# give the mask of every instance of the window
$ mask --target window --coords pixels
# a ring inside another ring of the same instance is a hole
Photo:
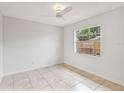
[[[100,53],[100,26],[96,26],[94,27],[90,27],[83,29],[82,29],[75,31],[74,38],[75,36],[75,43],[74,41],[75,45],[75,52],[77,53],[81,53],[93,55],[98,55],[99,57]]]

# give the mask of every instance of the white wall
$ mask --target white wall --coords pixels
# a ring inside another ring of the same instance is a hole
[[[62,62],[63,58],[63,29],[55,26],[47,25],[30,21],[22,20],[8,17],[4,17],[4,73],[7,74],[17,73],[18,72],[32,69],[40,67],[42,67],[55,64]]]
[[[1,82],[3,75],[3,18],[1,12],[0,13],[0,82]]]
[[[65,27],[64,30],[64,62],[79,68],[93,73],[97,75],[101,76],[105,78],[113,81],[124,85],[124,7],[117,9],[104,14],[93,17],[79,22]],[[75,29],[81,28],[89,26],[93,26],[96,25],[101,25],[101,46],[101,57],[99,57],[83,54],[74,53],[74,52],[73,39],[74,41],[73,33]]]

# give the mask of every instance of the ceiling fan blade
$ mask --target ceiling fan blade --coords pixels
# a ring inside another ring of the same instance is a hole
[[[63,15],[71,11],[72,9],[72,7],[68,7],[64,9],[61,13],[61,15]]]

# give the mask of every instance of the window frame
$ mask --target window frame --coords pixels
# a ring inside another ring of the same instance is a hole
[[[77,52],[76,43],[77,42],[76,31],[78,31],[90,28],[99,27],[100,27],[100,37],[99,35],[100,39],[100,55],[93,55],[96,56],[100,56],[101,54],[101,27],[103,26],[99,25],[95,25],[91,26],[88,26],[82,27],[78,29],[76,29],[72,32],[74,32],[74,36],[73,34],[74,38],[73,42],[74,48],[73,47],[74,54],[82,54],[91,55],[89,54]]]

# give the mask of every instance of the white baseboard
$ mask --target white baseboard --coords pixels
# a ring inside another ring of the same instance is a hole
[[[39,68],[43,68],[55,65],[60,64],[62,63],[51,63],[53,64],[44,65],[40,66],[42,65],[35,67],[26,69],[14,72],[9,73],[5,73],[4,76],[12,75],[23,72],[34,70]]]

